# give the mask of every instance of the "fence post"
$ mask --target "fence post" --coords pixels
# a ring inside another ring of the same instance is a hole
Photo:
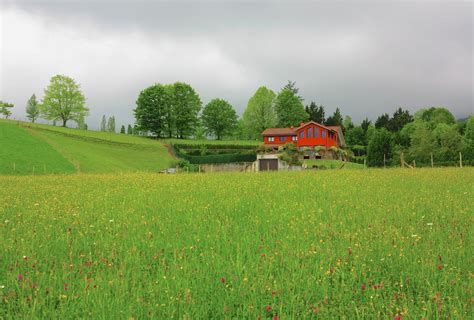
[[[199,174],[201,171],[201,167],[202,166],[198,165],[198,170]]]
[[[365,170],[366,166],[366,160],[364,157],[364,163],[363,161],[364,168]]]
[[[416,162],[417,161],[413,160],[413,168],[416,168]]]
[[[431,151],[431,167],[433,168],[434,167],[433,154]]]
[[[400,155],[400,165],[402,169],[404,166],[404,155],[403,150]]]
[[[462,168],[463,167],[462,162],[462,154],[463,153],[459,152],[459,158],[460,168]]]

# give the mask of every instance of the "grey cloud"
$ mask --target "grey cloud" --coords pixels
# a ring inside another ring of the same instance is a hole
[[[93,110],[89,122],[97,127],[101,114],[115,114],[120,122],[133,122],[132,109],[137,95],[142,88],[155,82],[187,81],[196,88],[205,103],[214,97],[227,98],[240,113],[258,86],[265,85],[276,91],[289,79],[296,81],[306,102],[313,100],[326,106],[330,113],[338,106],[357,122],[367,116],[372,119],[383,112],[392,112],[398,105],[413,110],[423,106],[446,105],[460,118],[473,113],[472,4],[468,2],[446,3],[445,2],[410,2],[362,3],[356,2],[244,3],[192,2],[167,3],[133,2],[78,2],[66,3],[50,2],[6,4],[2,8],[4,18],[2,60],[1,99],[16,102],[15,115],[22,116],[24,102],[35,89],[39,94],[52,75],[58,72],[67,72],[81,83]],[[35,50],[33,59],[22,53],[37,36],[45,38],[44,50]],[[21,33],[22,21],[9,25],[12,18],[25,20],[29,33]],[[15,34],[22,34],[22,41],[15,40]]]

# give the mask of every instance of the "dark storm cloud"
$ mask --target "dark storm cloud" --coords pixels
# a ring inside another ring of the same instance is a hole
[[[241,112],[258,86],[265,85],[276,91],[289,79],[295,80],[306,102],[324,103],[331,112],[339,105],[343,112],[358,121],[366,117],[373,118],[383,112],[392,112],[398,105],[413,110],[425,106],[446,105],[460,118],[473,112],[472,83],[473,65],[472,3],[425,2],[370,3],[350,2],[253,3],[189,2],[170,3],[130,2],[50,2],[6,4],[3,8],[2,87],[2,98],[18,104],[15,114],[21,116],[24,103],[34,88],[39,94],[51,75],[62,72],[72,76],[81,83],[93,111],[89,121],[97,124],[102,113],[114,114],[123,122],[131,122],[133,104],[140,89],[154,82],[187,81],[196,88],[205,103],[215,96],[227,99]],[[32,50],[33,57],[22,53],[32,41],[43,50]]]

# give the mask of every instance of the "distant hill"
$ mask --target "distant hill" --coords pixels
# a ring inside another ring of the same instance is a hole
[[[129,135],[74,129],[6,120],[0,120],[0,174],[12,174],[17,175],[71,173],[78,172],[87,173],[140,172],[146,171],[151,172],[157,172],[169,166],[173,159],[164,145],[158,141]]]

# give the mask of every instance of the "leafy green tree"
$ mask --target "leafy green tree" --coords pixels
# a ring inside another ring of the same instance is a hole
[[[111,118],[110,116],[107,122],[107,131],[110,132],[116,133],[115,132],[115,118],[113,115]]]
[[[107,131],[107,124],[106,117],[104,114],[101,121],[100,130],[100,131],[104,132]]]
[[[367,118],[363,120],[361,124],[361,128],[363,129],[366,134],[367,132],[367,131],[370,125],[371,125],[371,121]]]
[[[474,161],[474,115],[471,115],[468,119],[466,123],[465,133],[463,137],[463,155],[465,159],[470,159],[468,160]]]
[[[350,116],[349,117],[348,115],[344,117],[343,124],[343,128],[346,132],[346,130],[354,128],[354,125]]]
[[[46,89],[40,110],[43,117],[48,120],[62,120],[62,126],[66,127],[68,121],[73,120],[77,122],[81,116],[87,116],[89,109],[85,107],[85,98],[80,90],[80,86],[70,77],[59,75],[52,77],[50,83]]]
[[[277,117],[274,105],[275,98],[276,96],[274,92],[263,86],[258,88],[254,95],[250,99],[246,108],[243,114],[243,118],[242,122],[243,130],[249,139],[256,139],[260,137],[261,132],[268,128],[277,126]]]
[[[462,148],[462,138],[457,130],[455,125],[450,125],[443,123],[439,123],[433,131],[433,133],[437,141],[437,152],[438,158],[446,161],[453,160],[457,160],[458,154]]]
[[[349,129],[346,129],[345,138],[346,143],[350,146],[359,145],[365,145],[367,144],[366,137],[365,133],[361,126],[357,126]]]
[[[302,102],[304,99],[300,96],[298,94],[299,90],[300,89],[296,87],[296,82],[294,81],[288,80],[287,84],[280,90],[288,90],[292,91],[297,98]]]
[[[132,133],[133,135],[133,129],[131,125],[129,124],[127,128],[127,134],[131,135]]]
[[[375,123],[375,128],[378,129],[384,128],[388,130],[388,128],[390,120],[390,116],[386,113],[385,113],[378,117]]]
[[[435,136],[430,128],[429,123],[425,121],[416,121],[411,133],[410,138],[410,146],[409,150],[410,156],[419,162],[426,163],[430,161],[431,154],[436,154],[437,149],[438,145]]]
[[[406,124],[412,122],[413,118],[410,114],[408,110],[403,110],[402,108],[398,108],[394,113],[392,117],[387,124],[387,129],[392,132],[397,132],[401,130]]]
[[[85,122],[85,117],[83,116],[82,116],[78,119],[77,123],[78,127],[78,129],[84,130],[87,130],[87,124]]]
[[[218,140],[221,140],[224,135],[232,133],[237,123],[237,115],[233,107],[225,100],[216,98],[210,101],[205,107],[203,111],[202,118],[203,124],[206,129],[208,133],[216,136]]]
[[[0,102],[0,114],[4,115],[7,120],[12,113],[9,109],[13,108],[14,106],[13,104],[1,101]]]
[[[166,117],[169,111],[170,100],[169,89],[160,84],[155,84],[141,91],[137,100],[137,106],[134,112],[137,124],[138,130],[144,132],[151,132],[160,138],[167,128]]]
[[[379,167],[384,165],[384,155],[387,164],[391,159],[392,153],[392,137],[390,132],[384,128],[377,130],[372,136],[369,142],[367,152],[367,162],[369,166]]]
[[[420,120],[424,121],[428,123],[430,128],[433,129],[439,124],[442,123],[450,125],[456,123],[455,118],[451,112],[447,108],[441,107],[432,107],[428,109],[421,109],[415,113],[414,120]]]
[[[169,111],[173,114],[170,117],[170,122],[175,124],[176,128],[176,133],[178,138],[184,138],[194,134],[194,132],[198,123],[198,115],[201,109],[202,105],[201,99],[194,89],[188,84],[180,82],[177,82],[172,85],[170,93],[171,95],[171,102],[172,106]],[[169,133],[172,131],[168,128]]]
[[[283,89],[276,98],[275,108],[277,115],[277,125],[280,127],[299,126],[301,122],[307,121],[309,117],[305,110],[303,105],[298,97],[289,89]]]
[[[311,102],[310,105],[305,107],[306,112],[309,116],[309,120],[312,121],[322,124],[324,124],[325,120],[325,112],[324,107],[323,105],[319,106],[317,106],[315,102]]]
[[[126,134],[126,132],[125,125],[122,125],[120,131],[121,134]]]
[[[343,127],[343,118],[339,107],[338,106],[332,116],[328,117],[325,123],[325,125],[332,126],[339,126]]]
[[[39,104],[36,98],[35,94],[33,94],[27,102],[26,108],[27,118],[33,123],[37,120],[40,114],[40,111]]]

